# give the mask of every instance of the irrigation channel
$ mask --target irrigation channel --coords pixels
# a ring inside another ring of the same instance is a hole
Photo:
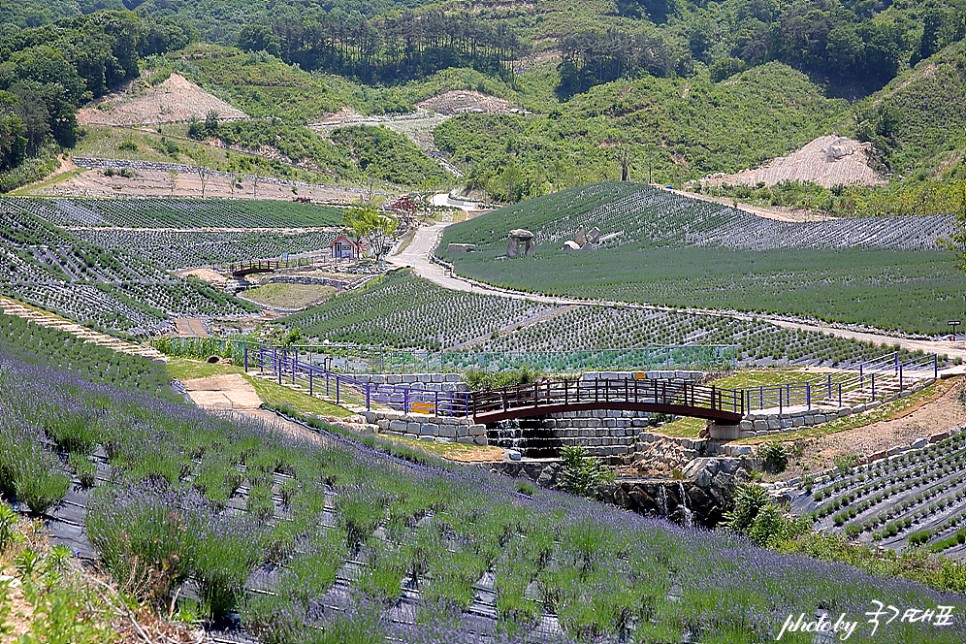
[[[668,379],[648,378],[645,372],[632,373],[633,377],[549,380],[475,392],[440,391],[409,384],[377,384],[334,372],[301,359],[298,349],[260,347],[255,349],[245,346],[243,354],[244,369],[274,376],[278,383],[303,387],[312,396],[323,395],[339,404],[363,405],[367,411],[377,407],[441,417],[471,417],[482,423],[565,412],[598,409],[650,411],[735,423],[754,411],[775,411],[779,414],[794,408],[832,407],[837,408],[864,402],[872,402],[903,393],[919,381],[938,378],[939,358],[935,354],[901,362],[897,351],[860,364],[854,369],[802,382],[742,389],[729,389]]]

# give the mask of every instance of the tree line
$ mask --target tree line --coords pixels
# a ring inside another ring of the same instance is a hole
[[[101,96],[139,75],[139,57],[186,46],[188,38],[187,32],[168,23],[147,23],[131,12],[98,12],[91,15],[34,28],[21,29],[6,24],[0,33],[0,171],[14,168],[49,144],[68,147],[75,143],[77,135],[76,110],[82,103]]]
[[[521,42],[505,24],[492,25],[467,12],[448,13],[440,10],[410,11],[368,18],[357,12],[284,10],[242,28],[237,45],[245,51],[265,51],[306,70],[320,70],[355,78],[364,83],[392,84],[424,77],[446,68],[467,67],[509,79],[509,69],[505,62],[521,53]]]

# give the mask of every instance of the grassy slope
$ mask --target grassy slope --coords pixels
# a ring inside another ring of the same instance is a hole
[[[966,282],[949,255],[938,251],[903,251],[868,249],[834,250],[803,248],[751,252],[703,248],[678,243],[660,248],[646,242],[624,245],[598,252],[574,254],[554,247],[538,249],[536,256],[501,260],[506,231],[514,228],[541,229],[568,229],[571,218],[636,189],[630,185],[608,184],[542,198],[510,207],[448,229],[439,248],[450,242],[477,242],[482,252],[448,257],[464,275],[492,283],[530,291],[670,305],[787,313],[839,322],[857,322],[880,328],[939,334],[946,330],[945,321],[961,315],[962,295]],[[604,231],[615,229],[602,214],[595,223]]]
[[[858,130],[863,130],[862,120],[882,131],[872,138],[883,152],[884,161],[893,172],[901,176],[936,173],[952,159],[961,159],[966,143],[966,106],[962,99],[966,92],[966,41],[960,41],[922,62],[914,69],[900,75],[881,90],[856,107],[856,119],[859,123]],[[964,176],[960,161],[958,175]]]
[[[162,134],[133,129],[101,126],[85,126],[77,145],[72,151],[72,155],[82,157],[117,158],[206,166],[218,171],[246,174],[258,174],[262,176],[295,180],[308,183],[323,184],[332,182],[332,176],[296,167],[282,162],[185,139],[185,125],[162,125]],[[348,183],[359,181],[359,176],[342,174],[341,179]]]
[[[564,187],[587,181],[620,176],[615,145],[625,146],[629,152],[631,177],[647,179],[650,165],[656,182],[677,182],[719,171],[736,171],[789,151],[824,133],[847,112],[846,102],[824,98],[820,89],[801,74],[781,64],[768,64],[715,84],[702,74],[690,79],[662,79],[651,77],[610,82],[576,97],[544,116],[501,115],[467,115],[447,121],[436,130],[436,143],[469,171],[478,167],[494,173],[511,160],[519,166],[540,165],[551,186]]]

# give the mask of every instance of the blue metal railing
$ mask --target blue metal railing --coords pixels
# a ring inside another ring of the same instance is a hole
[[[330,371],[299,359],[299,350],[260,347],[256,349],[245,347],[243,354],[244,370],[256,369],[261,373],[273,374],[279,384],[297,384],[307,388],[310,395],[324,395],[339,404],[349,402],[361,405],[370,411],[374,406],[386,407],[407,413],[420,413],[435,416],[467,417],[471,412],[470,394],[466,392],[442,391],[409,385],[378,384]]]

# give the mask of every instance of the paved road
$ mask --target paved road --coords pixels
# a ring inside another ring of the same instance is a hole
[[[722,311],[696,308],[679,309],[668,307],[599,300],[582,300],[533,294],[494,287],[454,275],[445,267],[430,261],[430,257],[438,244],[443,231],[450,224],[444,223],[417,229],[412,241],[404,250],[386,259],[395,266],[412,268],[415,274],[447,289],[561,305],[600,305],[627,308],[647,308],[768,322],[782,328],[821,332],[839,337],[888,345],[898,344],[902,348],[942,354],[966,360],[966,342],[935,341],[901,338],[878,332],[865,332],[813,323],[788,320],[751,313]]]

